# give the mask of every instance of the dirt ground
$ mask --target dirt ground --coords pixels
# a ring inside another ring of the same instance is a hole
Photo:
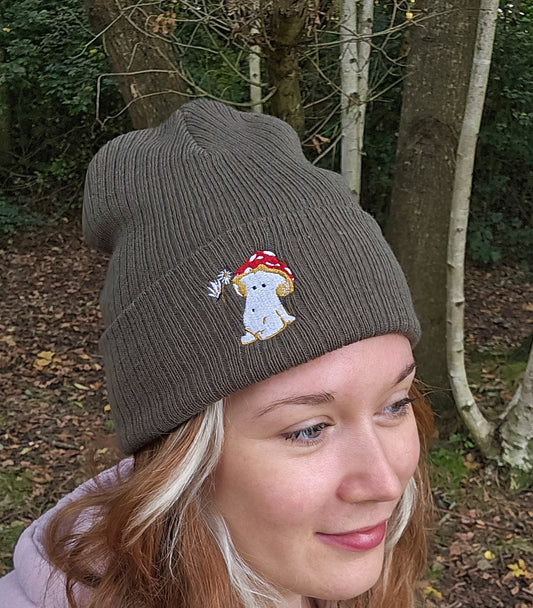
[[[97,308],[98,294],[103,283],[106,261],[101,254],[88,250],[81,241],[80,227],[73,222],[22,237],[0,250],[0,418],[0,575],[10,570],[13,543],[26,525],[78,484],[119,459],[103,383],[103,373],[96,345],[102,324]],[[515,495],[506,490],[505,472],[493,464],[484,462],[465,437],[457,436],[435,456],[435,491],[436,510],[435,533],[427,579],[423,583],[427,608],[490,607],[533,608],[533,495],[530,491]],[[509,400],[512,388],[509,379],[501,377],[501,354],[517,348],[533,332],[533,286],[517,268],[501,267],[489,270],[469,267],[466,284],[467,296],[466,336],[469,349],[480,357],[476,394],[482,403]],[[497,353],[495,364],[486,354]]]

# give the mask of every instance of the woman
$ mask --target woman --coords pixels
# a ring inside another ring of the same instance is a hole
[[[404,276],[374,221],[360,209],[340,175],[314,167],[304,158],[296,134],[284,123],[272,117],[238,112],[221,104],[199,99],[182,107],[160,127],[126,134],[107,144],[93,159],[87,175],[84,206],[84,232],[89,243],[112,255],[100,303],[106,328],[100,343],[119,442],[128,459],[81,487],[23,533],[15,554],[15,570],[0,582],[0,607],[50,606],[127,608],[202,607],[245,608],[412,607],[425,558],[425,520],[429,502],[424,457],[432,416],[413,383],[415,367],[411,349],[419,338],[419,327]]]

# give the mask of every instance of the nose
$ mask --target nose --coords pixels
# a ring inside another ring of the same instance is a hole
[[[363,437],[360,433],[348,442],[351,444],[345,447],[344,454],[340,456],[341,460],[341,476],[336,495],[343,501],[352,503],[367,502],[385,502],[398,500],[403,492],[403,485],[398,473],[402,469],[401,456],[387,445],[386,438],[380,438],[373,432],[369,430]]]

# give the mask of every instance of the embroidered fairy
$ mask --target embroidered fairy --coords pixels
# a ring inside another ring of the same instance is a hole
[[[231,281],[237,294],[246,299],[243,317],[245,332],[241,339],[243,345],[249,344],[259,340],[266,340],[280,333],[286,326],[294,321],[295,317],[289,314],[282,304],[280,298],[289,294],[294,290],[294,278],[290,268],[276,258],[275,253],[268,251],[257,251],[235,272]],[[231,274],[226,271],[221,271],[218,280],[210,284],[209,295],[217,298],[224,297],[224,285],[229,284]]]

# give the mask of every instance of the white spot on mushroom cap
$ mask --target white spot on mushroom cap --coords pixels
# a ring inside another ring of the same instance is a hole
[[[256,256],[255,252],[249,259],[250,262],[253,262],[255,260]]]
[[[262,252],[266,255],[267,255],[275,257],[276,255],[276,254],[270,251],[265,250],[265,251]]]
[[[290,269],[291,268],[286,267],[284,268],[285,272],[286,272],[291,275],[292,275],[292,273]]]

